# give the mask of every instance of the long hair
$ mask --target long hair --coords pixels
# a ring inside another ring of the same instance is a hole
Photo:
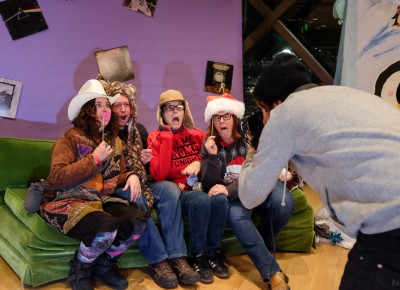
[[[216,136],[216,143],[220,143],[222,140],[221,136],[220,135],[213,125],[213,118],[211,118],[210,123],[207,129],[206,130],[206,136],[208,137],[212,136]],[[244,137],[241,134],[238,129],[239,121],[238,117],[236,115],[232,114],[233,124],[233,129],[232,127],[233,133],[234,134],[232,134],[235,141],[237,141]]]
[[[84,131],[88,138],[94,140],[98,143],[102,142],[101,141],[101,134],[99,130],[101,126],[101,122],[98,119],[96,113],[95,99],[92,99],[83,105],[78,115],[72,122],[75,127],[80,129]],[[117,116],[111,112],[111,118],[109,124],[105,128],[105,133],[109,133],[112,140],[118,135],[118,127]]]

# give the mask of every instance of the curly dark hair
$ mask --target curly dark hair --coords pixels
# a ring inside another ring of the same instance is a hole
[[[75,117],[72,123],[75,127],[80,129],[84,131],[87,136],[91,139],[99,143],[101,142],[101,135],[99,131],[101,124],[97,117],[96,112],[95,99],[92,99],[83,105],[77,117]],[[117,116],[113,113],[111,113],[111,119],[109,123],[105,128],[105,132],[110,134],[111,139],[113,139],[118,135],[119,129],[117,120]]]
[[[232,114],[233,124],[233,137],[235,141],[237,141],[244,137],[242,135],[238,129],[239,121],[238,117],[236,115]],[[208,137],[212,136],[211,133],[216,137],[215,139],[216,143],[220,143],[222,140],[221,136],[215,128],[214,127],[213,132],[211,132],[211,130],[213,126],[213,119],[212,117],[209,125],[206,130],[206,136]]]

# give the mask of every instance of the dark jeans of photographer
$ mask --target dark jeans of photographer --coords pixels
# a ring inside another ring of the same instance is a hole
[[[348,261],[345,267],[344,274],[341,281],[339,290],[377,290],[400,289],[400,229],[390,231],[378,234],[370,235],[359,233],[355,244],[348,256]]]

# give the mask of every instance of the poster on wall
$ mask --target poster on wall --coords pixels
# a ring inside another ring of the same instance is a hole
[[[0,1],[0,13],[5,24],[13,40],[16,40],[36,33],[48,29],[48,27],[41,10],[36,0],[6,0],[4,1]]]
[[[369,0],[367,1],[360,1],[348,2],[346,13],[346,17],[345,36],[343,45],[344,49],[345,61],[343,62],[342,85],[352,86],[372,93],[380,97],[400,110],[400,5],[391,0]]]
[[[95,52],[95,55],[99,70],[99,74],[106,80],[111,81],[123,81],[130,80],[135,78],[133,70],[130,56],[129,51],[127,46],[120,47],[99,51]]]
[[[157,2],[157,0],[124,0],[123,5],[125,7],[129,9],[145,15],[149,17],[153,17],[155,10]]]
[[[20,96],[22,87],[22,82],[20,82],[4,78],[0,78],[0,117],[10,118],[15,119]]]
[[[205,92],[210,92],[218,94],[230,93],[232,84],[233,70],[233,65],[219,62],[211,61],[207,61],[204,89]]]

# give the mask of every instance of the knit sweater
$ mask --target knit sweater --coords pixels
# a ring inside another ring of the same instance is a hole
[[[318,193],[324,206],[329,210],[331,216],[342,230],[355,238],[359,231],[365,234],[383,233],[400,227],[400,171],[398,167],[400,163],[400,114],[397,109],[377,96],[351,88],[338,86],[323,86],[293,93],[286,100],[271,111],[270,118],[265,126],[261,135],[257,153],[249,153],[243,166],[239,180],[239,196],[244,206],[252,208],[263,202],[274,187],[281,170],[290,159],[306,183]]]
[[[246,140],[243,138],[233,144],[229,145],[222,141],[217,144],[218,149],[217,154],[209,154],[204,146],[206,139],[203,143],[201,154],[202,159],[201,164],[201,169],[202,175],[201,180],[203,188],[207,193],[215,184],[221,184],[225,186],[228,192],[228,198],[231,200],[238,198],[238,179],[247,151]]]
[[[202,142],[205,138],[205,133],[201,130],[196,128],[188,129],[183,126],[176,132],[155,130],[150,133],[147,140],[147,144],[153,153],[153,157],[150,163],[150,173],[156,181],[167,180],[174,182],[183,190],[189,188],[186,180],[188,176],[182,174],[181,171],[194,161],[201,161],[200,153]]]

